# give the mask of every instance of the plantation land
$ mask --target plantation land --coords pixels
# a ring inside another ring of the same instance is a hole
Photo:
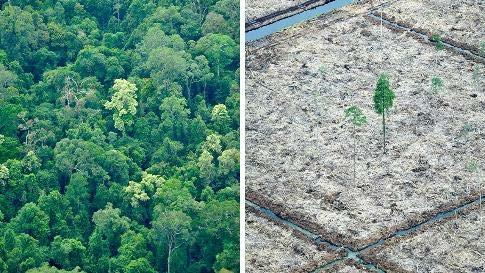
[[[275,1],[247,0],[246,3],[246,20],[250,19],[254,19],[282,10],[301,4],[308,0],[289,0]]]
[[[309,9],[325,4],[328,0],[321,0],[310,4],[306,2],[310,0],[283,0],[279,1],[275,0],[265,0],[261,1],[253,0],[247,0],[246,3],[246,7],[245,11],[246,15],[246,22],[249,22],[253,20],[258,20],[259,22],[247,27],[246,30],[247,31],[263,26]],[[271,16],[267,19],[266,16]]]
[[[345,8],[247,45],[246,107],[246,172],[247,198],[278,213],[334,242],[358,249],[376,240],[428,218],[436,213],[477,197],[480,186],[475,174],[467,168],[474,162],[481,164],[485,153],[485,131],[481,128],[485,115],[485,93],[478,88],[484,84],[483,78],[473,80],[473,68],[477,64],[450,50],[437,52],[433,45],[427,44],[414,37],[383,27],[381,36],[381,28],[365,17],[365,6],[352,5]],[[381,117],[373,111],[372,96],[379,74],[388,73],[397,98],[388,118],[388,155],[382,155]],[[353,105],[359,106],[367,117],[368,124],[357,131],[357,181],[352,180],[353,137],[351,124],[344,119],[344,110]],[[431,91],[431,80],[435,75],[444,81],[444,86],[436,92]]]
[[[341,264],[338,265],[329,269],[321,271],[321,273],[367,273],[374,272],[364,268],[360,265],[351,260],[347,260],[345,263]]]
[[[444,223],[439,223],[426,228],[403,239],[393,239],[385,243],[384,245],[372,250],[366,257],[394,272],[485,272],[485,240],[483,240],[483,233],[485,230],[485,221],[480,222],[479,209],[475,208]],[[485,210],[482,208],[482,214],[485,214]]]
[[[485,20],[485,1],[467,0],[460,1],[446,0],[412,0],[408,1],[395,1],[387,7],[381,9],[378,14],[382,11],[384,17],[398,23],[415,29],[428,34],[438,34],[446,41],[458,46],[468,49],[478,54],[481,42],[485,43],[485,32],[483,28]]]
[[[302,235],[298,234],[283,226],[281,226],[261,215],[251,208],[246,208],[246,234],[245,238],[246,244],[246,272],[256,273],[277,272],[308,272],[329,261],[337,258],[341,255],[328,249],[321,249],[311,241]]]

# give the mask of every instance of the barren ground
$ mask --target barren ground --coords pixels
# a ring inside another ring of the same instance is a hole
[[[331,269],[320,271],[320,273],[368,273],[373,272],[364,268],[362,266],[351,260],[347,260],[347,261],[343,263],[331,268]]]
[[[245,11],[246,15],[246,21],[253,19],[259,18],[278,11],[286,9],[290,7],[296,6],[305,2],[309,0],[246,0],[246,7]]]
[[[485,43],[485,1],[469,0],[456,1],[452,0],[409,0],[405,1],[393,1],[391,5],[378,11],[383,11],[385,17],[394,21],[430,34],[439,34],[443,39],[459,45],[459,46],[470,49],[478,54],[481,42]]]
[[[485,220],[480,222],[479,210],[475,209],[467,212],[465,215],[460,215],[443,223],[437,223],[406,238],[396,238],[387,242],[382,246],[373,250],[366,256],[377,263],[397,272],[415,272],[419,273],[424,272],[446,273],[455,272],[485,272],[485,241],[483,237],[485,229]],[[482,214],[485,215],[485,209],[482,209]]]
[[[328,249],[321,249],[303,236],[283,226],[281,226],[259,214],[253,210],[246,208],[246,235],[245,239],[246,245],[246,272],[250,273],[285,272],[291,273],[298,272],[308,272],[327,262],[340,257],[337,253]]]
[[[246,32],[272,23],[285,18],[319,6],[323,5],[328,1],[324,0],[318,0],[309,4],[309,0],[284,0],[282,1],[266,0],[257,1],[251,0],[246,1],[246,23],[251,23],[246,28]]]
[[[246,182],[248,199],[255,201],[335,242],[358,248],[429,217],[437,212],[476,197],[480,187],[476,174],[466,169],[473,161],[482,164],[485,151],[485,131],[482,124],[485,119],[485,94],[481,88],[484,79],[473,80],[473,67],[477,64],[451,51],[437,52],[432,45],[426,44],[413,37],[384,28],[374,25],[361,14],[362,7],[351,6],[289,29],[248,45],[246,92]],[[379,74],[388,73],[397,98],[388,118],[388,155],[382,155],[381,117],[373,111],[372,96]],[[351,105],[358,105],[367,116],[368,124],[357,131],[357,181],[352,181],[352,164],[353,146],[352,127],[344,118],[344,110]],[[443,88],[435,93],[431,92],[431,78],[436,75],[445,81]],[[322,65],[325,73],[318,73]]]

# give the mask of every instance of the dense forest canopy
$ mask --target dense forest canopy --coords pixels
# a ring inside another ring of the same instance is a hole
[[[239,272],[239,0],[0,0],[0,273],[45,273],[78,272],[94,273],[217,272]]]

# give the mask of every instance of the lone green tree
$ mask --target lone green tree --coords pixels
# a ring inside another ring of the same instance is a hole
[[[373,97],[375,112],[382,115],[383,137],[383,151],[385,155],[387,153],[386,148],[386,125],[385,121],[387,111],[392,107],[395,96],[394,92],[391,89],[388,75],[384,74],[381,74],[378,80],[377,85],[374,91],[374,97]]]
[[[125,133],[126,128],[124,127],[133,125],[134,120],[134,116],[136,115],[138,103],[136,99],[137,97],[136,93],[137,89],[136,85],[126,80],[122,79],[116,79],[113,86],[113,89],[115,92],[110,101],[106,102],[105,105],[106,108],[114,111],[113,116],[114,124],[115,128],[124,133]]]
[[[354,142],[353,163],[353,180],[355,184],[356,176],[356,164],[357,148],[356,127],[360,127],[366,124],[367,123],[367,119],[366,117],[361,110],[361,109],[355,106],[350,106],[345,112],[345,117],[351,121],[353,126],[352,137],[353,135]]]

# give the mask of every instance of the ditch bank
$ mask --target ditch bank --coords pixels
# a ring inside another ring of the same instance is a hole
[[[424,43],[431,46],[435,46],[435,42],[431,41],[432,33],[428,31],[421,28],[414,28],[411,24],[401,21],[394,21],[395,17],[392,17],[382,12],[382,20],[381,15],[378,11],[374,11],[369,13],[365,16],[376,25],[380,24],[381,20],[383,25],[389,29],[402,33],[407,32],[411,36]],[[450,38],[444,37],[442,40],[444,47],[451,52],[460,54],[467,59],[472,61],[479,62],[485,65],[485,57],[479,55],[479,49],[471,46],[467,44],[455,41]]]
[[[458,272],[485,272],[485,260],[483,256],[485,252],[485,244],[482,239],[485,228],[485,221],[479,221],[484,214],[483,205],[480,211],[480,205],[476,201],[449,212],[444,212],[433,221],[429,221],[410,231],[388,239],[381,244],[374,246],[362,251],[360,255],[365,261],[382,266],[394,272],[400,273],[427,272],[434,270],[438,272],[449,272],[452,268]]]
[[[246,206],[259,213],[266,216],[274,222],[296,231],[299,236],[303,236],[308,240],[314,243],[321,244],[335,251],[345,252],[346,256],[338,258],[316,268],[311,272],[326,272],[326,270],[335,269],[346,263],[350,260],[361,268],[373,272],[385,272],[387,271],[399,273],[410,273],[413,271],[406,271],[396,264],[383,258],[379,258],[378,255],[385,252],[385,248],[417,236],[426,233],[431,229],[442,226],[450,222],[455,221],[461,217],[477,210],[480,206],[480,200],[483,206],[484,194],[482,197],[460,205],[451,209],[440,212],[425,221],[405,229],[399,230],[387,237],[377,240],[358,250],[334,243],[327,238],[316,234],[297,223],[295,223],[290,220],[286,219],[269,209],[261,206],[251,201],[246,201]]]
[[[302,273],[309,272],[323,263],[343,257],[346,254],[340,250],[333,250],[317,243],[301,230],[282,222],[271,216],[272,215],[263,209],[259,209],[254,205],[246,201],[246,263],[248,272],[259,273],[271,272],[298,273]]]
[[[322,6],[335,1],[338,2],[343,0],[311,0],[303,2],[297,5],[288,7],[257,18],[247,18],[245,25],[245,33],[271,24],[275,22],[292,16],[303,12],[307,10],[315,8],[319,6]],[[261,0],[259,1],[265,1]]]
[[[330,232],[325,228],[308,219],[305,215],[287,211],[284,207],[275,203],[247,188],[246,193],[246,199],[273,214],[274,219],[280,218],[280,221],[286,221],[288,225],[294,228],[312,240],[319,241],[324,244],[333,249],[345,249],[349,253],[351,252],[358,253],[372,249],[381,245],[386,241],[395,237],[403,237],[418,230],[426,225],[452,217],[460,211],[477,204],[482,200],[482,206],[485,199],[485,194],[480,200],[478,192],[457,201],[454,201],[419,216],[409,219],[405,222],[399,225],[394,226],[387,231],[382,233],[378,236],[369,238],[361,242],[356,242],[351,238],[346,238],[337,233]]]

